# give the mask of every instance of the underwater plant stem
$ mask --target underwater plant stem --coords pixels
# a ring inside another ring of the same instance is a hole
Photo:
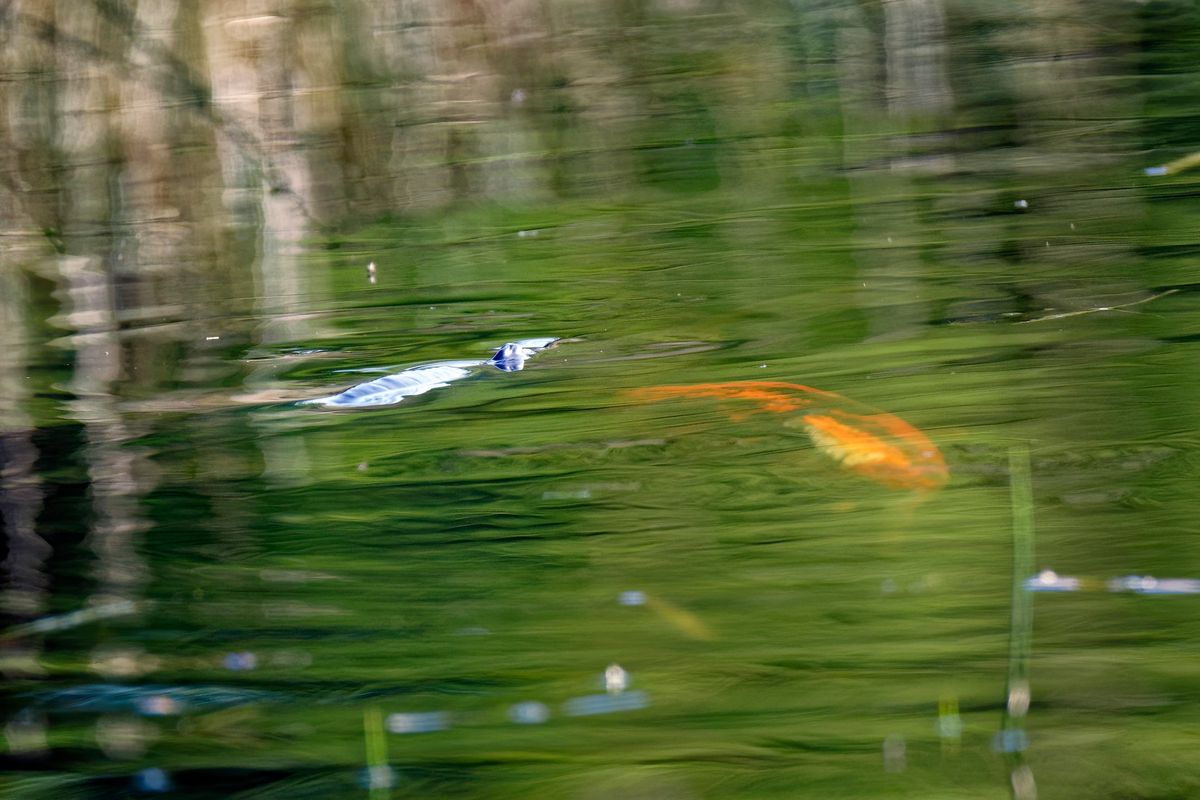
[[[1035,535],[1029,449],[1023,444],[1009,448],[1009,463],[1013,550],[1009,652],[1005,710],[997,743],[1009,762],[1011,795],[1018,800],[1032,800],[1037,794],[1032,774],[1025,763],[1024,752],[1026,746],[1025,719],[1030,703],[1029,665],[1032,641],[1033,614],[1032,593],[1025,590],[1025,579],[1033,573]]]
[[[387,748],[383,717],[378,707],[373,706],[364,710],[363,720],[369,793],[370,800],[388,800],[390,793],[388,782],[378,781],[376,777],[387,768]]]

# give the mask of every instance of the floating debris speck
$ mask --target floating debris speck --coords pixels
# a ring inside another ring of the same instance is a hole
[[[604,685],[607,692],[611,694],[617,694],[623,692],[628,686],[629,680],[628,673],[619,664],[613,663],[606,668],[604,675]]]

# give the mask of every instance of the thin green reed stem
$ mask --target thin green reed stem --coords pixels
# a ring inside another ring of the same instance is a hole
[[[1030,702],[1029,666],[1032,643],[1033,615],[1032,593],[1026,590],[1025,581],[1033,574],[1035,533],[1029,450],[1024,444],[1009,448],[1009,458],[1013,551],[1010,634],[1006,701],[1000,740],[1009,762],[1011,787],[1014,799],[1027,800],[1037,796],[1032,774],[1024,763],[1025,718]]]
[[[390,791],[386,783],[379,782],[378,776],[387,766],[386,741],[382,713],[376,706],[365,709],[363,718],[369,791],[369,800],[387,800],[390,796]]]
[[[1013,536],[1013,556],[1012,593],[1008,683],[1010,690],[1017,683],[1027,684],[1033,620],[1032,594],[1025,589],[1025,580],[1033,574],[1035,536],[1033,514],[1033,506],[1028,449],[1023,445],[1010,448],[1009,457]]]

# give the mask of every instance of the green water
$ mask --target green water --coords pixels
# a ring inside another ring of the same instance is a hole
[[[10,337],[4,447],[9,629],[1,634],[6,752],[0,786],[8,798],[177,797],[748,798],[1186,798],[1200,794],[1199,596],[1108,590],[1121,577],[1200,578],[1194,493],[1200,473],[1195,174],[1146,177],[1141,170],[1188,153],[1196,88],[1186,33],[1169,38],[1171,9],[1088,39],[1087,68],[1024,98],[1020,55],[997,52],[1012,21],[957,7],[945,66],[954,108],[902,114],[857,95],[856,62],[839,49],[860,27],[820,8],[762,22],[790,61],[780,83],[754,73],[754,22],[626,20],[659,46],[619,54],[644,102],[629,113],[627,141],[598,143],[545,98],[528,110],[544,138],[500,156],[461,156],[466,175],[503,157],[533,163],[548,192],[468,195],[441,208],[310,227],[301,242],[276,246],[254,218],[232,227],[216,266],[100,279],[121,312],[112,326],[92,324],[73,272],[31,258],[5,274]],[[734,381],[785,381],[827,390],[898,416],[934,441],[949,468],[947,486],[923,493],[883,486],[838,465],[787,414],[738,414],[737,404],[701,399],[640,403],[630,389]],[[489,370],[386,409],[332,412],[295,404],[379,376],[358,370],[487,357],[504,342],[547,335],[563,340],[513,373]],[[1046,568],[1081,580],[1076,592],[1026,592],[1022,580]],[[65,254],[87,256],[94,241],[66,238]]]

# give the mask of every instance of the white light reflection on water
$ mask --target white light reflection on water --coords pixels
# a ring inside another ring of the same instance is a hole
[[[398,775],[395,769],[387,765],[374,765],[363,769],[360,773],[360,785],[367,789],[390,789],[396,785]]]
[[[1200,579],[1186,578],[1159,578],[1149,575],[1132,575],[1112,578],[1105,581],[1060,575],[1053,570],[1047,569],[1025,580],[1024,587],[1029,592],[1072,592],[1084,590],[1104,590],[1114,593],[1129,593],[1147,595],[1191,595],[1200,594]]]
[[[152,767],[138,771],[133,778],[133,788],[139,792],[151,794],[166,793],[174,788],[170,775],[160,768]]]
[[[83,625],[102,620],[132,615],[146,608],[147,603],[141,603],[130,600],[120,600],[112,602],[103,603],[66,613],[41,618],[5,629],[0,635],[0,639],[8,639],[35,633],[45,633],[63,631]]]
[[[254,670],[258,664],[258,657],[255,653],[247,651],[241,652],[233,652],[226,654],[222,662],[224,667],[231,671],[245,671]]]
[[[1014,800],[1037,800],[1037,785],[1031,768],[1026,765],[1021,765],[1012,771],[1010,779]]]
[[[388,731],[395,734],[404,734],[427,733],[445,730],[450,727],[450,717],[447,712],[402,712],[389,714],[385,723]]]
[[[1200,580],[1185,578],[1170,578],[1160,579],[1147,575],[1140,576],[1134,575],[1111,579],[1107,585],[1110,592],[1128,592],[1147,595],[1185,595],[1200,594]]]
[[[589,716],[642,709],[649,705],[649,697],[642,691],[631,691],[615,695],[591,695],[573,698],[567,701],[563,707],[565,715],[574,717]]]
[[[959,712],[959,705],[957,697],[948,696],[943,698],[939,701],[938,716],[934,726],[935,732],[946,748],[955,749],[961,741],[964,725],[962,718]]]
[[[19,756],[36,756],[47,751],[47,727],[45,715],[29,709],[23,709],[14,715],[5,726],[3,731],[9,754]]]
[[[144,697],[138,698],[135,702],[136,707],[139,712],[147,716],[171,716],[181,714],[187,706],[169,694],[151,694]]]
[[[883,741],[882,751],[884,768],[887,772],[896,773],[903,772],[907,767],[907,747],[905,738],[897,733],[889,736]]]
[[[1077,578],[1059,575],[1052,570],[1046,569],[1025,581],[1025,588],[1029,591],[1056,592],[1065,592],[1076,591],[1081,588],[1081,581]]]
[[[95,740],[108,759],[133,760],[144,756],[149,747],[160,735],[158,727],[138,717],[111,715],[99,716],[95,724]]]
[[[550,716],[549,708],[543,703],[536,701],[524,701],[515,704],[508,709],[508,716],[511,721],[517,724],[540,724],[546,722]]]
[[[138,677],[159,670],[162,660],[157,656],[147,653],[143,647],[135,645],[113,644],[105,644],[97,647],[92,651],[88,665],[91,670],[102,676],[110,678],[129,678]]]
[[[626,606],[639,606],[644,605],[646,601],[646,597],[645,593],[639,590],[626,590],[621,593],[619,597],[619,604]]]

